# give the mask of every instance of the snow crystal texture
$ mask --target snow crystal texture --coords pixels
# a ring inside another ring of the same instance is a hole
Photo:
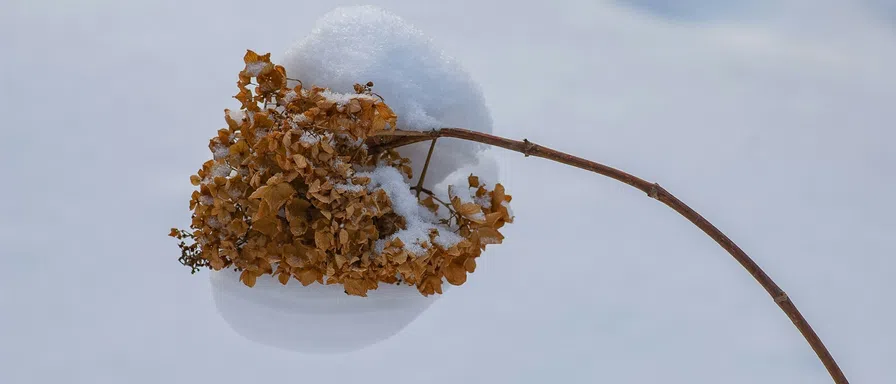
[[[371,191],[382,189],[389,196],[394,212],[405,219],[406,229],[399,230],[388,239],[400,238],[407,250],[416,255],[423,255],[427,252],[420,244],[430,241],[430,232],[434,230],[439,232],[434,240],[436,244],[449,249],[462,241],[462,237],[454,233],[446,226],[438,223],[438,217],[420,204],[418,198],[410,190],[401,173],[393,167],[385,166],[377,168],[374,172],[364,175],[370,177],[371,181],[368,187]],[[380,251],[384,248],[386,240],[382,239],[377,242],[376,250]]]
[[[397,16],[372,6],[354,6],[335,9],[319,19],[309,36],[288,50],[282,62],[290,77],[300,79],[306,87],[315,85],[331,88],[334,92],[353,93],[353,84],[373,81],[373,92],[382,96],[398,116],[397,129],[424,131],[445,127],[459,127],[487,133],[492,132],[492,119],[478,85],[458,63],[439,49],[420,31]],[[480,144],[444,138],[438,142],[431,165],[427,172],[425,186],[431,188],[456,169],[475,163],[474,155],[485,148]],[[411,159],[415,177],[419,177],[429,148],[429,141],[402,148],[400,152]]]

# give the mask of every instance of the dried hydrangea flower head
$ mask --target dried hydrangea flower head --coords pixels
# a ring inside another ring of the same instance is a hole
[[[181,263],[196,271],[203,266],[213,269],[234,268],[241,272],[240,280],[251,288],[260,275],[273,274],[285,285],[292,277],[304,284],[343,284],[346,294],[364,296],[381,283],[414,285],[424,296],[442,292],[443,279],[456,286],[464,283],[486,245],[502,243],[501,227],[513,219],[509,204],[511,198],[500,184],[488,185],[471,174],[466,183],[449,187],[447,202],[419,185],[412,187],[407,181],[413,178],[410,162],[392,149],[378,150],[375,146],[394,134],[398,117],[371,88],[374,84],[355,85],[355,94],[340,94],[321,87],[304,88],[300,81],[288,79],[284,68],[270,62],[270,54],[261,55],[248,51],[244,58],[245,68],[239,73],[237,100],[242,104],[240,110],[224,110],[228,127],[219,130],[208,146],[214,156],[190,179],[199,189],[193,192],[189,207],[193,211],[191,231],[172,229],[170,235],[180,239]]]

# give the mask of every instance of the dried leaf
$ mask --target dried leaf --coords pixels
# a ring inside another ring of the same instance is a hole
[[[296,193],[295,189],[288,183],[284,182],[273,185],[266,185],[261,187],[248,197],[254,199],[260,199],[268,204],[268,205],[272,211],[276,211]]]
[[[463,265],[465,270],[469,273],[471,273],[475,271],[476,266],[476,262],[474,258],[470,257],[465,260]]]
[[[290,274],[288,273],[282,272],[278,275],[278,278],[279,282],[283,285],[287,285],[288,282],[290,278]]]
[[[295,163],[297,168],[301,169],[305,169],[308,165],[308,163],[305,157],[300,154],[297,154],[293,156],[293,160]]]
[[[323,276],[321,272],[315,269],[309,269],[302,269],[298,271],[295,276],[301,283],[303,286],[307,286],[311,284],[316,281],[321,281]]]
[[[455,263],[450,263],[445,267],[443,271],[446,278],[449,283],[453,285],[460,285],[464,283],[467,278],[465,269],[463,265]]]
[[[281,230],[280,226],[281,224],[279,219],[275,216],[265,216],[260,218],[259,218],[253,222],[251,228],[269,237],[275,237]]]
[[[240,281],[244,283],[246,286],[250,287],[254,287],[256,280],[257,276],[255,274],[248,270],[243,270],[240,276]]]
[[[333,243],[333,234],[330,232],[320,230],[320,231],[315,232],[315,244],[317,248],[322,250],[326,250],[331,248]]]
[[[306,200],[299,198],[294,198],[287,204],[286,209],[287,218],[290,222],[299,218],[304,218],[311,207],[311,203]]]
[[[288,254],[290,255],[285,255],[284,260],[290,267],[298,267],[302,266],[302,262],[300,258],[297,255],[293,254]]]
[[[336,263],[337,267],[341,269],[346,262],[348,261],[346,257],[342,255],[336,255],[334,259]]]
[[[480,241],[484,244],[501,244],[504,238],[502,234],[495,229],[490,227],[482,227],[477,230]]]
[[[354,295],[363,297],[367,297],[367,286],[363,280],[355,279],[346,279],[342,282],[345,288],[345,292],[350,295]]]
[[[352,99],[348,104],[348,112],[353,114],[361,111],[361,107],[360,102],[356,99]]]

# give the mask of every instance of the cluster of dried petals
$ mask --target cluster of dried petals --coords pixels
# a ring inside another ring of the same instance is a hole
[[[475,271],[476,259],[488,244],[499,244],[503,238],[498,229],[513,220],[508,204],[511,200],[499,183],[490,188],[471,175],[465,188],[449,191],[450,201],[442,201],[429,193],[415,204],[430,212],[434,222],[428,224],[426,238],[412,239],[413,244],[405,244],[401,234],[408,230],[410,218],[395,211],[389,192],[371,179],[372,171],[389,166],[408,179],[413,177],[409,161],[393,150],[371,151],[366,144],[367,139],[393,130],[398,116],[366,85],[355,85],[355,95],[338,94],[317,86],[306,90],[299,81],[288,79],[284,67],[271,63],[269,56],[248,51],[244,58],[245,68],[239,75],[237,100],[242,104],[239,110],[224,110],[228,128],[220,129],[208,145],[213,155],[190,180],[200,189],[194,191],[189,206],[193,212],[190,232],[173,228],[170,235],[180,239],[181,263],[196,271],[204,266],[216,270],[230,267],[242,272],[239,279],[251,288],[260,275],[273,274],[285,285],[292,277],[304,284],[342,284],[348,294],[362,296],[382,283],[414,285],[424,295],[441,293],[443,279],[456,286],[465,282],[467,273]],[[299,84],[288,87],[291,80]]]

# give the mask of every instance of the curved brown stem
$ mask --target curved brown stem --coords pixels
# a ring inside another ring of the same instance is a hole
[[[454,138],[487,144],[522,153],[526,156],[540,157],[600,174],[627,184],[642,191],[652,198],[665,204],[686,218],[714,240],[741,264],[767,292],[781,309],[788,316],[815,352],[833,379],[836,384],[848,384],[846,377],[824,344],[785,292],[739,247],[726,235],[698,213],[658,184],[647,181],[617,169],[535,144],[527,140],[518,141],[478,132],[456,128],[444,128],[428,132],[397,131],[385,132],[369,141],[372,151],[389,149],[442,137]]]

